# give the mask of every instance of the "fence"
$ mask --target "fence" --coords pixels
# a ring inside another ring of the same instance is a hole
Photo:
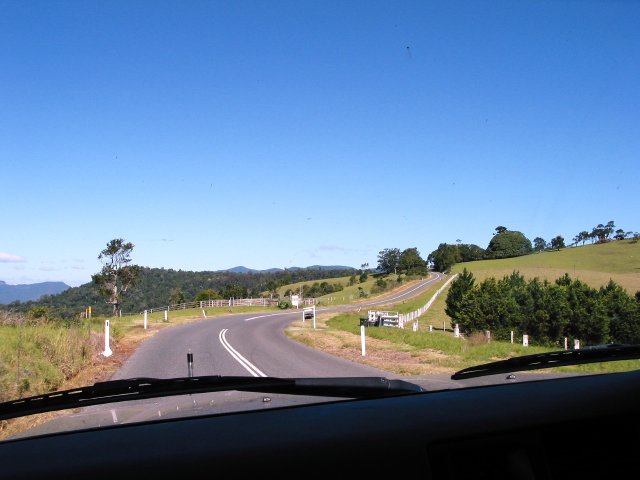
[[[421,316],[427,311],[438,296],[448,285],[452,281],[456,278],[458,274],[455,274],[447,280],[435,293],[426,304],[422,307],[412,312],[405,314],[399,314],[399,327],[404,329],[404,324],[408,322],[412,322]]]
[[[239,299],[232,298],[228,299],[222,299],[190,302],[154,308],[145,310],[149,313],[164,311],[170,311],[194,308],[232,307],[239,306],[262,306],[264,307],[277,305],[279,301],[274,299],[266,298],[257,298]],[[315,305],[316,299],[314,298],[305,298],[300,301],[301,304],[308,305]]]

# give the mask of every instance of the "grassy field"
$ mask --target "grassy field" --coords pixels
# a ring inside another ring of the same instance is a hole
[[[286,291],[290,289],[297,292],[301,286],[325,282],[332,284],[338,283],[344,287],[343,290],[317,297],[318,306],[332,306],[353,303],[362,299],[359,288],[360,288],[367,294],[367,298],[374,298],[384,292],[373,294],[371,293],[376,281],[379,277],[375,277],[369,275],[367,281],[360,283],[359,282],[353,285],[349,285],[349,276],[303,282],[283,286],[278,289],[278,293],[282,297]],[[389,282],[390,288],[394,288],[401,285],[397,281],[398,275],[387,275],[382,277]],[[357,280],[360,275],[356,275]]]
[[[632,295],[640,289],[640,242],[632,243],[628,240],[600,244],[588,245],[572,248],[566,248],[559,251],[550,251],[519,257],[504,259],[467,262],[455,265],[452,271],[460,272],[465,268],[472,272],[478,281],[491,276],[498,278],[511,273],[516,270],[528,278],[539,277],[553,281],[567,273],[573,278],[579,279],[596,288],[605,285],[611,279],[626,289],[628,293]]]
[[[286,332],[289,336],[312,347],[321,349],[329,353],[362,363],[403,375],[426,375],[438,373],[451,373],[467,367],[516,356],[534,354],[557,350],[552,348],[532,345],[525,347],[518,343],[493,341],[487,342],[485,338],[479,335],[468,338],[456,337],[449,331],[422,329],[416,332],[409,328],[402,329],[387,327],[366,327],[366,356],[361,356],[359,314],[340,314],[320,321],[316,331],[298,321]],[[640,360],[632,360],[554,368],[547,371],[571,373],[597,373],[627,371],[640,368]]]
[[[82,321],[75,325],[0,325],[0,390],[9,397],[57,389],[94,364],[102,346],[105,317]],[[485,345],[468,339],[454,339],[449,331],[443,333],[442,326],[451,329],[450,321],[444,312],[446,289],[436,300],[429,311],[419,319],[420,331],[379,328],[368,328],[372,343],[372,357],[377,348],[379,355],[377,366],[390,370],[399,369],[407,373],[443,372],[514,355],[546,350],[535,346],[528,347],[494,342]],[[595,287],[605,285],[611,278],[632,294],[640,289],[640,243],[617,241],[599,245],[590,245],[508,259],[472,262],[456,265],[453,271],[471,270],[479,281],[490,276],[502,277],[516,270],[527,277],[547,278],[552,281],[566,273]],[[327,317],[317,331],[308,332],[308,324],[291,335],[304,342],[339,355],[348,352],[357,362],[359,320],[360,314],[341,315],[330,321]],[[130,315],[111,319],[113,341],[123,345],[129,341],[133,348],[149,334],[143,329],[143,315]],[[358,286],[369,293],[376,280],[370,276],[367,282],[348,286],[349,277],[320,280],[345,285],[345,290],[320,297],[320,302],[326,305],[358,301]],[[153,331],[173,325],[202,319],[202,309],[187,309],[169,312],[168,322],[164,322],[164,311],[148,315],[149,325]],[[406,313],[419,308],[429,300],[439,285],[434,285],[430,290],[413,299],[384,307]],[[235,313],[277,311],[276,307],[205,308],[207,318]],[[616,362],[599,368],[612,369],[625,369],[627,362]],[[597,366],[584,366],[581,371],[600,371]],[[299,288],[300,283],[280,289]],[[435,332],[429,333],[429,325],[433,325]],[[406,367],[407,362],[412,363],[411,369]]]
[[[292,329],[287,334],[306,344],[355,361],[403,374],[449,373],[469,366],[520,355],[545,352],[555,349],[532,345],[527,347],[517,344],[493,341],[489,343],[480,335],[470,338],[454,338],[451,332],[451,322],[445,311],[446,288],[423,316],[419,318],[419,331],[415,332],[410,328],[403,329],[367,327],[368,346],[367,357],[359,356],[359,314],[345,314],[325,319],[317,331],[309,332],[302,329]],[[528,278],[538,277],[553,281],[566,273],[596,288],[605,285],[611,279],[622,286],[632,295],[640,289],[640,244],[627,241],[616,241],[611,243],[584,246],[507,259],[471,262],[455,265],[453,272],[460,272],[465,268],[473,272],[478,282],[491,276],[499,278],[516,270]],[[610,372],[640,368],[640,361],[623,361],[561,368],[554,371],[577,372]],[[416,298],[389,308],[405,313],[421,306],[433,295],[435,289]],[[433,332],[429,332],[429,325],[433,325]]]

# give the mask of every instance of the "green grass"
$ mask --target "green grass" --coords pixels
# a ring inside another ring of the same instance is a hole
[[[67,327],[63,325],[47,324],[21,326],[4,325],[0,326],[0,386],[0,399],[5,400],[55,390],[67,379],[78,373],[81,369],[90,364],[93,351],[92,343],[88,329],[77,324]]]
[[[461,272],[464,267],[473,273],[479,281],[491,276],[499,278],[516,270],[528,278],[539,277],[552,281],[567,273],[573,278],[578,278],[593,287],[597,288],[606,284],[611,279],[626,289],[628,293],[633,294],[640,289],[640,242],[634,243],[628,240],[610,242],[603,244],[586,245],[573,248],[566,248],[559,251],[550,251],[506,259],[488,260],[461,263],[454,266],[453,272]]]
[[[525,347],[518,343],[495,341],[488,343],[476,343],[464,338],[455,338],[452,333],[435,330],[431,333],[426,330],[415,332],[410,328],[403,329],[388,327],[366,327],[366,336],[395,344],[397,350],[432,350],[447,356],[438,364],[457,370],[476,365],[518,356],[542,353],[557,350],[553,348],[532,345]],[[607,373],[640,369],[640,359],[630,361],[607,362],[547,369],[547,371],[581,373]],[[340,314],[327,321],[328,327],[360,335],[359,315],[355,314]]]
[[[110,326],[113,331],[113,337],[116,341],[126,334],[130,329],[144,326],[144,314],[136,314],[134,315],[125,315],[121,317],[105,316],[100,316],[84,321],[94,331],[100,331],[104,330],[104,323],[106,319],[110,319]],[[164,311],[159,311],[148,314],[147,321],[149,326],[156,324],[178,324],[196,320],[203,319],[202,308],[188,308],[190,309],[171,310],[168,314],[168,319],[165,323]],[[213,318],[228,315],[247,313],[276,312],[281,310],[276,307],[251,306],[236,306],[234,307],[212,307],[204,309],[207,318]]]
[[[366,293],[368,298],[373,298],[386,292],[372,294],[371,292],[378,278],[372,275],[368,275],[367,281],[349,286],[349,282],[350,276],[302,282],[286,285],[278,289],[281,298],[289,288],[295,292],[299,291],[301,285],[311,285],[318,283],[326,282],[330,284],[339,283],[345,288],[340,291],[317,297],[318,305],[323,306],[332,306],[353,303],[363,299],[359,294],[359,287],[363,289]],[[395,288],[403,284],[397,282],[398,275],[387,275],[382,277],[390,283],[390,288]],[[359,275],[356,275],[356,279],[359,280]],[[425,301],[420,306],[427,302]]]

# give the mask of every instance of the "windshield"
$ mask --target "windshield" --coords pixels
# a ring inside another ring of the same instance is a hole
[[[637,157],[640,150],[640,3],[603,1],[239,2],[158,2],[0,1],[0,147],[4,228],[0,241],[0,403],[33,397],[52,402],[49,410],[0,415],[1,439],[133,422],[420,392],[391,381],[400,379],[427,391],[637,369],[636,351],[599,363],[564,365],[555,355],[542,370],[505,375],[521,363],[493,369],[485,365],[519,356],[579,350],[600,345],[640,343],[640,240]],[[198,379],[214,390],[170,390],[152,379]],[[56,404],[79,390],[96,384],[82,404]],[[151,379],[116,385],[127,392],[110,390],[107,381]],[[471,379],[455,373],[479,365]],[[267,378],[304,381],[265,384]]]

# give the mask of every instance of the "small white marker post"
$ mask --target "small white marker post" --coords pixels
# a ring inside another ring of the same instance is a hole
[[[365,356],[366,355],[365,336],[365,327],[363,326],[361,326],[361,352],[362,356]]]
[[[414,332],[418,331],[418,326],[417,322],[414,322],[413,325],[413,330]]]
[[[514,333],[512,330],[510,333],[510,343],[513,344],[514,342]]]
[[[564,337],[564,350],[568,350],[568,338],[566,337]]]
[[[575,350],[580,349],[580,340],[576,339],[574,339],[574,348]]]
[[[164,321],[167,322],[168,322],[168,307],[167,310],[164,311]]]
[[[433,325],[429,325],[429,333],[432,333],[433,331]]]
[[[110,348],[109,344],[109,340],[110,324],[108,319],[106,320],[105,321],[105,348],[103,354],[103,356],[107,357],[111,356],[113,352]]]
[[[144,328],[146,331],[148,324],[148,314],[147,310],[144,310]]]
[[[528,335],[523,335],[523,339],[522,342],[523,346],[527,347],[529,343]]]
[[[458,338],[459,336],[460,338],[459,324],[455,324],[454,331],[454,337]]]

